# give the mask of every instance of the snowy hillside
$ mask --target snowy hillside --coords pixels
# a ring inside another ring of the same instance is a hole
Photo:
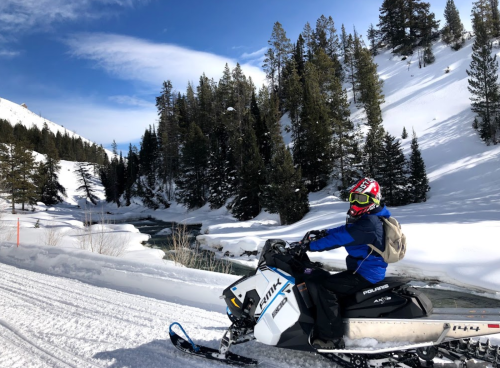
[[[10,101],[0,97],[0,118],[9,121],[13,126],[19,123],[30,129],[32,126],[36,126],[41,131],[46,123],[51,132],[55,134],[58,132],[62,135],[67,134],[72,138],[81,138],[83,142],[91,144],[95,143],[79,135],[75,132],[71,131],[56,123],[52,122],[29,110],[29,107],[25,107]],[[107,149],[106,151],[111,158],[112,153]]]

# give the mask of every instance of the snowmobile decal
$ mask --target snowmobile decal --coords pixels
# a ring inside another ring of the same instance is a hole
[[[383,290],[389,288],[389,286],[390,285],[386,284],[372,289],[370,289],[363,291],[363,295],[369,294]]]
[[[377,299],[373,302],[375,303],[379,303],[384,304],[386,300],[387,301],[391,300],[391,297],[383,297],[379,299]]]
[[[260,303],[259,306],[262,310],[263,306],[267,304],[267,302],[274,293],[276,290],[278,285],[282,285],[280,281],[280,279],[278,279],[276,283],[271,287],[267,293],[263,298]]]
[[[240,307],[237,303],[236,305],[235,299],[237,298],[232,298],[231,301],[237,308],[241,308]]]
[[[272,314],[273,320],[275,317],[286,303],[287,302],[287,298],[284,298],[277,307]]]
[[[261,313],[257,322],[264,316],[267,311],[269,307],[274,301],[278,295],[284,295],[283,291],[289,284],[289,282],[287,282],[279,291],[274,297],[272,300],[265,308]],[[281,284],[278,278],[278,283],[274,285],[270,291],[274,289],[275,291],[278,284]],[[269,292],[267,293],[265,299],[269,294]],[[261,304],[262,306],[262,301]],[[264,305],[266,304],[265,302]]]

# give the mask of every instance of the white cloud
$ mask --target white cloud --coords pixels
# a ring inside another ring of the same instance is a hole
[[[80,18],[99,18],[105,15],[112,15],[111,11],[117,7],[125,7],[130,8],[136,3],[146,2],[146,0],[0,0],[0,30],[4,32],[10,32],[14,33],[30,31],[48,28],[54,23],[64,21],[73,21]]]
[[[221,76],[227,62],[232,69],[238,61],[230,58],[209,53],[193,50],[170,44],[156,43],[141,39],[127,36],[111,34],[94,33],[73,35],[66,41],[75,57],[94,61],[98,66],[114,76],[126,80],[139,81],[147,84],[156,89],[160,89],[163,80],[171,80],[177,90],[184,91],[189,80],[196,84],[203,73],[217,81]],[[241,65],[245,75],[250,76],[257,86],[265,82],[265,74],[259,67],[246,63]]]
[[[119,104],[131,106],[138,106],[142,107],[155,108],[155,104],[149,101],[132,96],[121,95],[117,95],[115,96],[111,96],[110,95],[109,100],[115,102]]]
[[[268,47],[264,47],[252,53],[243,53],[241,57],[243,59],[253,59],[262,57],[267,51],[268,49]]]
[[[0,49],[0,58],[8,58],[15,57],[21,54],[20,53],[19,51],[4,50]]]

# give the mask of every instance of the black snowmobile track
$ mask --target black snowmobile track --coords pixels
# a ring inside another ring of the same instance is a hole
[[[192,344],[175,333],[171,331],[170,335],[170,339],[173,345],[179,350],[185,353],[216,361],[235,366],[257,365],[259,361],[249,358],[245,357],[229,352],[225,356],[225,358],[219,357],[220,355],[219,350],[197,345],[198,350],[196,351]]]

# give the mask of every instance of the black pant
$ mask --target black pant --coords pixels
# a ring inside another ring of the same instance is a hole
[[[316,308],[315,333],[318,337],[325,339],[334,339],[342,337],[344,333],[344,328],[339,308],[339,300],[360,290],[369,287],[373,284],[360,275],[352,273],[354,271],[344,271],[330,276],[323,273],[311,276],[305,281],[312,300]]]

